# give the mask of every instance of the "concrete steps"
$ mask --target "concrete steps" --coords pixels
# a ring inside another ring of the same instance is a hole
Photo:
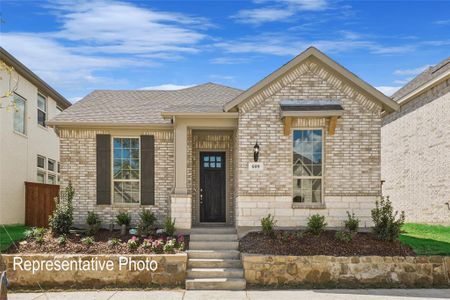
[[[233,290],[242,290],[246,288],[246,283],[238,249],[238,237],[235,228],[217,227],[211,228],[195,228],[191,231],[188,255],[188,265],[186,285],[186,289],[193,289],[206,290],[210,289]]]

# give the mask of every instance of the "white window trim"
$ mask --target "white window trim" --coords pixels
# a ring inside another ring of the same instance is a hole
[[[44,122],[44,126],[39,123],[39,119],[37,117],[37,124],[42,128],[43,128],[47,129],[48,111],[48,97],[43,94],[40,92],[38,92],[37,101],[37,110],[43,112],[45,115]],[[39,95],[45,99],[45,111],[39,108]]]
[[[324,208],[325,203],[324,200],[324,189],[325,167],[326,163],[325,162],[325,137],[326,131],[324,127],[299,127],[291,129],[291,170],[292,174],[291,187],[292,188],[291,193],[291,199],[293,208]],[[294,131],[307,131],[310,130],[321,130],[322,134],[322,176],[294,176],[293,169],[294,163],[293,159],[294,137]],[[321,179],[321,193],[320,202],[314,203],[307,203],[295,202],[293,201],[294,193],[293,180],[297,179]]]
[[[112,136],[111,139],[111,203],[115,205],[122,206],[137,206],[141,205],[141,140],[140,136]],[[139,143],[139,178],[138,180],[134,179],[114,179],[114,139],[116,139],[117,138],[123,139],[125,138],[134,139],[138,139]],[[138,182],[139,184],[138,202],[134,203],[115,202],[114,199],[114,183],[115,181],[120,182]]]
[[[13,132],[17,134],[22,136],[27,137],[27,105],[27,99],[17,93],[14,93],[13,96],[13,100],[14,104],[15,102],[14,96],[15,98],[16,96],[24,100],[24,121],[23,119],[24,127],[24,131],[23,133],[19,131],[15,130],[14,125],[14,113],[13,116]]]

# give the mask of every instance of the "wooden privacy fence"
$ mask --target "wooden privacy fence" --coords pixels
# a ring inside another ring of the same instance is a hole
[[[26,191],[25,194],[25,223],[27,226],[38,227],[48,227],[48,218],[52,213],[55,208],[55,203],[54,198],[59,196],[59,185],[44,184],[40,183],[29,182],[25,182]]]

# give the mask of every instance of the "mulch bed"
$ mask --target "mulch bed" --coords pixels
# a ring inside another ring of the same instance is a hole
[[[305,256],[319,255],[336,256],[416,256],[410,247],[399,242],[389,242],[378,240],[374,234],[370,233],[359,233],[349,242],[344,242],[335,238],[335,231],[326,231],[317,236],[307,232],[293,231],[275,231],[275,236],[272,237],[265,235],[261,232],[252,232],[243,237],[240,241],[240,251],[246,253],[273,255],[282,255]]]
[[[134,236],[129,234],[122,236],[119,231],[111,231],[104,229],[100,229],[94,237],[95,242],[91,245],[85,245],[81,243],[81,239],[86,236],[82,234],[71,234],[67,236],[67,241],[65,245],[59,245],[57,242],[57,237],[53,237],[48,231],[45,235],[43,243],[38,243],[32,239],[24,241],[19,241],[9,247],[5,253],[49,253],[72,254],[148,254],[153,253],[148,249],[144,249],[142,246],[135,250],[130,250],[127,245],[126,242]],[[108,245],[107,241],[114,238],[120,239],[121,243],[113,246]],[[139,237],[139,244],[141,244],[144,239],[166,239],[166,237],[156,236],[143,238]],[[184,236],[185,249],[187,249],[189,241],[189,235]]]

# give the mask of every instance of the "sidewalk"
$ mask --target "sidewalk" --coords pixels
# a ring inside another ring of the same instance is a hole
[[[337,300],[372,299],[378,300],[385,299],[450,299],[450,289],[372,289],[368,290],[261,290],[239,291],[190,291],[180,290],[146,291],[92,291],[41,293],[29,293],[9,294],[7,298],[12,300],[19,299],[29,300],[34,299],[42,300],[47,299],[81,300],[133,299],[131,300],[150,299],[155,300],[159,299],[170,300],[242,300],[255,299],[270,300],[295,299],[320,300],[324,299]]]

